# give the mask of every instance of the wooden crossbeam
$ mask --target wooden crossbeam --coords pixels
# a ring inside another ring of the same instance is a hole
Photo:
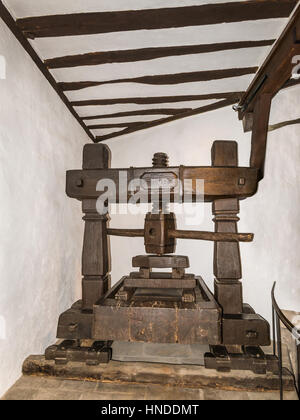
[[[198,82],[215,80],[238,77],[245,75],[256,73],[258,67],[249,67],[245,68],[226,69],[181,73],[147,76],[134,78],[127,78],[103,81],[95,82],[88,81],[82,82],[63,82],[59,83],[59,87],[64,91],[72,91],[81,89],[109,84],[130,83],[135,83],[155,85],[172,85],[177,84]]]
[[[226,92],[222,93],[216,93],[197,95],[170,96],[154,97],[144,97],[120,98],[104,99],[94,100],[72,101],[71,104],[73,106],[92,106],[103,105],[126,104],[132,103],[135,104],[153,104],[170,103],[174,103],[188,101],[195,101],[219,99],[229,99],[233,101],[233,103],[238,103],[244,92]]]
[[[88,121],[89,120],[101,119],[116,118],[132,116],[158,115],[175,115],[185,113],[193,110],[191,109],[193,108],[157,108],[155,109],[146,109],[134,111],[121,112],[109,114],[103,114],[99,115],[89,116],[82,117],[82,120]]]
[[[244,41],[206,44],[198,45],[180,46],[164,47],[148,48],[125,50],[96,52],[84,54],[59,57],[45,60],[45,64],[49,69],[66,68],[82,66],[102,65],[104,64],[133,62],[150,60],[174,56],[178,56],[216,52],[230,50],[249,48],[268,46],[272,45],[275,41],[275,39],[270,40]]]
[[[99,142],[113,138],[125,135],[130,134],[137,131],[153,127],[188,117],[219,109],[228,106],[233,105],[237,101],[231,98],[232,99],[226,99],[213,104],[208,105],[198,108],[192,110],[186,113],[180,114],[167,118],[151,121],[141,125],[135,127],[127,128],[121,131],[102,136],[96,136],[96,142]]]
[[[279,129],[285,127],[293,125],[300,124],[300,118],[296,118],[298,119],[294,119],[286,121],[281,122],[276,124],[270,125],[268,131],[274,131]]]
[[[17,20],[17,24],[27,38],[67,36],[128,31],[183,27],[255,20],[264,19],[288,17],[297,2],[296,0],[259,0],[255,1],[245,1],[220,4],[209,4],[197,6],[154,9],[91,13],[84,13],[34,17],[29,17]]]
[[[130,122],[105,124],[101,124],[89,125],[88,127],[90,130],[99,129],[121,128],[127,127],[128,128],[133,128],[142,125],[148,124],[148,121],[142,122]],[[156,120],[154,121],[159,121],[157,120]],[[162,120],[165,118],[161,119]]]

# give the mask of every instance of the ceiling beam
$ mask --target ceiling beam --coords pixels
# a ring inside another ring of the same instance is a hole
[[[282,89],[284,89],[292,87],[297,85],[300,84],[300,78],[298,79],[291,79],[287,81],[284,85]]]
[[[17,20],[17,25],[23,32],[26,37],[33,39],[39,37],[51,37],[81,35],[127,31],[172,28],[235,22],[256,20],[274,18],[281,18],[289,16],[298,1],[294,0],[250,0],[230,3],[216,4],[209,4],[197,6],[139,10],[120,11],[108,12],[71,14],[33,17],[22,18]]]
[[[276,41],[273,39],[271,40],[246,41],[217,43],[198,45],[163,47],[126,50],[108,51],[96,52],[84,54],[58,57],[45,60],[45,65],[50,69],[64,68],[110,64],[115,63],[123,63],[143,61],[174,56],[181,56],[195,54],[199,54],[223,51],[230,50],[268,46],[272,45]]]
[[[93,100],[75,101],[71,102],[71,106],[82,106],[80,107],[89,106],[107,105],[122,104],[127,104],[131,103],[136,104],[153,104],[170,103],[174,103],[188,101],[197,101],[215,99],[229,99],[233,101],[233,103],[239,102],[240,99],[245,92],[226,92],[224,93],[216,93],[197,95],[173,96],[154,97],[120,98],[105,99]]]
[[[276,130],[277,130],[284,127],[293,125],[300,124],[300,118],[296,118],[298,119],[294,119],[286,121],[281,122],[273,125],[269,125],[269,127],[268,131],[270,132]]]
[[[97,124],[88,126],[88,127],[90,130],[101,129],[120,128],[124,128],[135,127],[140,125],[144,125],[148,124],[148,121],[143,121],[145,122],[140,121],[142,122],[130,122],[120,123],[102,124]],[[161,118],[162,120],[165,118]]]
[[[109,114],[104,114],[92,116],[81,117],[81,119],[85,121],[99,119],[118,118],[123,117],[134,116],[157,115],[175,115],[192,111],[192,108],[158,108],[154,109],[148,109],[133,111],[122,112]]]
[[[39,57],[29,42],[24,36],[23,34],[16,25],[14,20],[2,2],[0,0],[0,16],[1,18],[20,43],[25,50],[29,55],[38,68],[42,73],[68,109],[78,122],[86,133],[90,139],[94,141],[95,139],[91,132],[87,128],[74,109],[70,104],[67,98],[61,89],[60,89],[55,80],[43,62]]]
[[[193,110],[186,113],[180,114],[167,118],[156,120],[140,125],[131,128],[127,128],[121,131],[102,136],[96,136],[96,142],[99,142],[111,139],[117,137],[133,133],[134,132],[171,122],[188,117],[197,115],[215,110],[226,107],[232,105],[237,102],[232,99],[226,99],[213,104],[207,105]]]
[[[130,83],[136,83],[152,85],[172,85],[186,83],[190,83],[208,81],[229,78],[233,78],[256,73],[258,67],[248,67],[246,68],[239,68],[215,70],[204,71],[172,74],[156,75],[133,78],[127,78],[103,81],[96,82],[92,81],[72,82],[63,82],[59,83],[59,87],[64,91],[72,91],[109,84]]]

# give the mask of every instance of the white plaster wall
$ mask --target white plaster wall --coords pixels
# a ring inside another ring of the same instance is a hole
[[[0,274],[0,397],[20,375],[22,362],[28,355],[40,353],[55,340],[58,315],[80,296],[80,267],[82,240],[82,228],[80,204],[67,198],[65,194],[65,173],[67,169],[80,167],[82,147],[89,139],[49,84],[4,24],[0,20],[0,55],[4,56],[6,61],[6,79],[0,81]]]
[[[283,308],[288,309],[299,310],[300,290],[300,283],[298,279],[300,272],[299,250],[300,226],[299,222],[300,196],[299,182],[300,178],[300,125],[294,125],[271,132],[269,136],[265,179],[261,182],[257,196],[241,202],[241,221],[238,228],[242,232],[255,232],[255,241],[250,244],[241,244],[245,301],[251,304],[259,313],[270,321],[271,317],[270,293],[274,281],[278,282],[278,300]],[[250,153],[250,135],[243,133],[241,123],[232,109],[228,108],[189,118],[112,140],[106,142],[112,150],[112,166],[119,167],[151,165],[152,156],[156,151],[168,152],[171,165],[211,165],[211,147],[214,140],[236,140],[239,145],[239,160],[241,166],[248,166]],[[212,289],[213,287],[213,245],[208,242],[178,240],[177,254],[190,256],[191,272],[202,275]],[[131,257],[143,252],[143,239],[138,238],[132,239],[112,237],[113,283],[131,270]],[[274,99],[271,118],[271,124],[299,117],[299,86],[282,92]],[[142,228],[144,221],[143,215],[133,216],[113,215],[111,223],[111,227],[131,227]],[[199,216],[199,224],[192,227],[201,230],[213,230],[211,204],[200,204],[204,213],[203,219]],[[178,217],[178,228],[188,228],[183,216]]]

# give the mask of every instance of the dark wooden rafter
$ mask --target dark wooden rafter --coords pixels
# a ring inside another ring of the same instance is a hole
[[[207,44],[200,45],[178,46],[149,48],[113,51],[106,51],[59,57],[45,60],[45,64],[49,69],[66,68],[82,66],[87,66],[108,64],[115,63],[124,63],[150,60],[174,56],[178,56],[216,52],[230,50],[268,46],[272,45],[276,41],[273,39],[271,40],[245,41]]]
[[[286,121],[281,122],[276,124],[270,125],[268,131],[274,131],[279,129],[285,127],[293,125],[300,124],[300,118],[296,118],[298,119],[294,119]]]
[[[78,122],[92,141],[95,141],[95,138],[78,115],[63,92],[59,87],[57,83],[43,62],[39,57],[29,42],[24,36],[20,29],[16,25],[15,21],[12,17],[7,9],[0,0],[0,16],[4,22],[11,31],[22,46],[32,59],[36,65],[62,100],[68,109]]]
[[[129,128],[133,128],[142,125],[148,124],[150,122],[146,121],[142,122],[143,121],[138,121],[136,122],[131,122],[117,123],[97,124],[93,125],[89,125],[88,128],[92,130],[95,129],[103,129],[118,128],[122,128],[126,127]],[[161,120],[165,119],[163,118],[159,119]],[[159,121],[157,118],[155,121]]]
[[[291,79],[287,81],[283,87],[283,89],[284,89],[295,86],[299,84],[300,84],[300,79]]]
[[[174,28],[192,26],[206,25],[263,19],[287,17],[298,2],[295,0],[254,0],[231,3],[217,4],[210,4],[197,6],[123,11],[92,13],[84,13],[61,15],[34,17],[30,17],[17,20],[17,25],[23,32],[25,36],[29,38],[66,36],[81,35],[150,29]]]
[[[90,116],[80,117],[85,121],[99,119],[118,118],[122,117],[135,116],[158,115],[175,115],[192,111],[192,108],[156,108],[154,109],[146,109],[134,111],[121,112],[109,114],[105,114]]]
[[[275,40],[246,41],[211,44],[148,48],[132,50],[98,52],[50,59],[43,63],[26,38],[51,37],[105,33],[149,29],[175,28],[274,18],[287,17],[297,2],[293,0],[251,0],[229,3],[156,9],[58,15],[26,18],[15,21],[0,0],[0,15],[12,31],[85,131],[92,140],[97,142],[136,131],[227,106],[239,102],[244,92],[230,92],[195,95],[169,96],[160,97],[120,98],[76,101],[70,102],[64,92],[107,84],[126,83],[137,83],[153,85],[172,85],[237,77],[257,72],[255,67],[224,69],[172,74],[152,75],[141,77],[102,81],[80,81],[72,83],[57,83],[48,69],[96,65],[111,63],[134,62],[165,57],[207,53],[242,48],[250,48],[271,45]],[[105,115],[80,117],[74,107],[80,107],[97,105],[134,104],[165,104],[202,100],[220,100],[213,104],[194,109],[188,107],[155,109],[120,112]],[[125,117],[135,115],[159,115],[157,119],[150,121],[87,125],[86,121],[97,119]],[[124,128],[124,130],[95,138],[91,131],[95,129]],[[162,118],[163,114],[168,118]]]
[[[110,105],[119,104],[156,104],[175,103],[189,101],[214,100],[212,99],[227,99],[232,100],[233,103],[239,102],[244,92],[225,92],[223,93],[214,93],[198,95],[169,96],[155,97],[141,97],[123,98],[101,99],[92,100],[72,101],[71,104],[73,106],[78,106],[82,107],[87,106]]]
[[[175,115],[168,118],[161,119],[148,122],[144,123],[138,123],[133,127],[128,127],[121,131],[120,131],[106,135],[96,137],[96,142],[99,142],[111,139],[117,137],[133,133],[134,132],[153,127],[163,124],[171,122],[188,117],[208,112],[215,110],[232,105],[237,101],[231,98],[232,99],[225,99],[209,105],[194,109],[186,113]]]
[[[297,84],[297,81],[293,81],[291,78],[295,64],[293,62],[293,57],[300,55],[300,4],[298,4],[287,26],[275,44],[267,58],[259,70],[250,86],[243,96],[237,108],[239,112],[239,118],[244,121],[244,127],[245,131],[252,131],[252,148],[250,166],[259,169],[260,180],[264,177],[264,168],[266,155],[267,139],[269,124],[269,118],[272,99],[282,88],[286,88]]]
[[[233,78],[256,73],[258,67],[248,67],[246,68],[239,68],[215,70],[205,71],[170,74],[157,75],[132,78],[127,78],[95,82],[90,81],[80,82],[65,82],[59,83],[59,87],[64,91],[72,91],[77,90],[109,84],[130,83],[135,83],[155,85],[172,85],[177,84],[198,82],[216,80],[227,78]]]

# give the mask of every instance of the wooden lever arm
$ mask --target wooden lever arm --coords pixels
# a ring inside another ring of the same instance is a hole
[[[207,232],[199,231],[177,230],[169,230],[168,235],[170,238],[185,239],[201,240],[217,242],[252,242],[254,238],[254,235],[250,233],[225,233]],[[112,236],[135,237],[144,237],[146,232],[142,229],[108,229],[107,234]]]
[[[168,233],[169,237],[173,238],[182,239],[188,239],[201,240],[217,242],[252,242],[254,238],[254,235],[250,233],[226,233],[208,232],[200,231],[178,230],[170,230]]]
[[[108,230],[107,228],[107,234],[111,236],[130,237],[144,237],[145,233],[144,229],[113,229],[109,228]]]

